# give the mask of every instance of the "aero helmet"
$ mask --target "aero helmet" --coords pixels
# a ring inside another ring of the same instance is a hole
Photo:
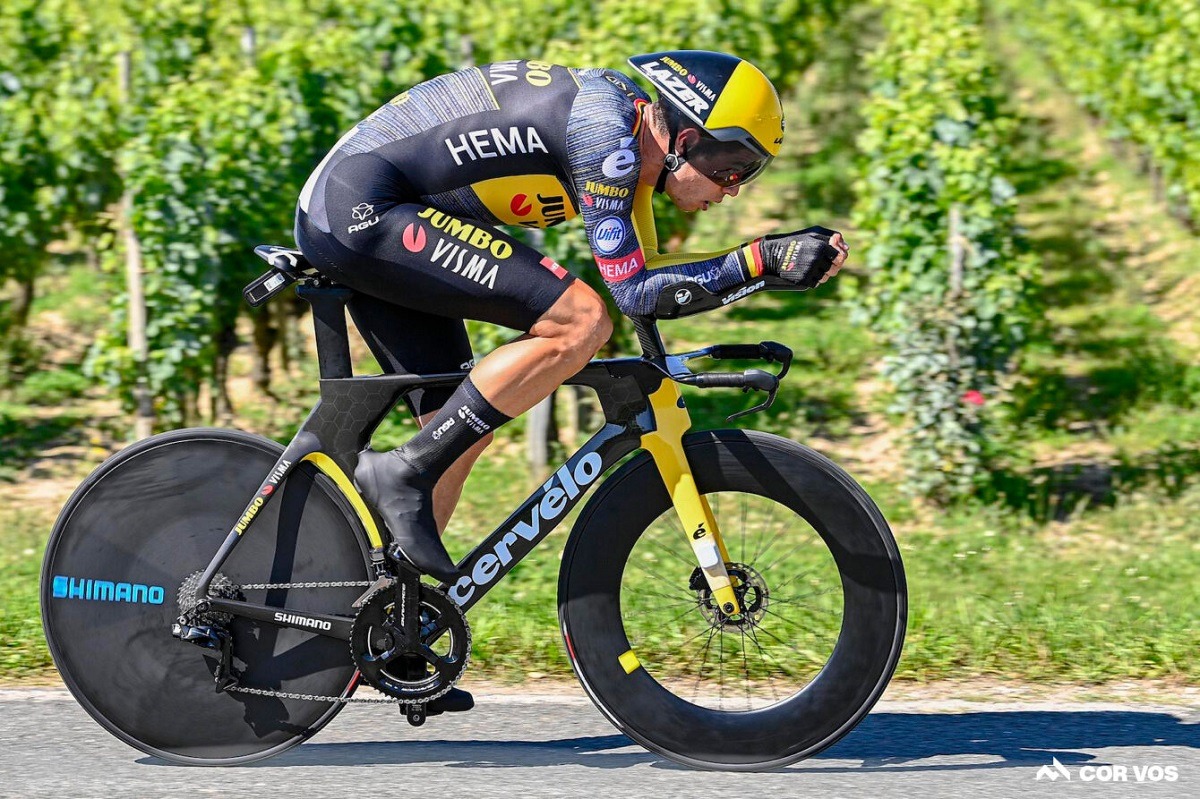
[[[631,57],[627,62],[653,84],[659,96],[681,115],[717,142],[740,145],[751,153],[742,153],[740,170],[725,169],[723,175],[707,174],[719,184],[730,186],[744,183],[756,176],[779,152],[783,137],[784,126],[782,106],[773,85],[764,73],[748,61],[731,55],[711,51],[690,50],[661,52]],[[667,170],[674,171],[685,160],[674,153],[676,130],[672,124],[670,153],[667,160]],[[724,153],[719,157],[728,161],[731,149],[723,147]],[[696,156],[689,159],[698,167]],[[665,169],[658,190],[665,180]]]

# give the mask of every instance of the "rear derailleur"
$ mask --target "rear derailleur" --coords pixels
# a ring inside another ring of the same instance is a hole
[[[214,671],[215,690],[219,693],[237,684],[236,678],[232,673],[232,636],[226,627],[232,619],[232,614],[211,611],[208,602],[197,597],[197,587],[203,572],[197,571],[185,578],[179,590],[177,598],[180,614],[171,631],[173,637],[218,652],[218,662]],[[210,584],[207,595],[223,598],[245,600],[240,590],[226,575],[218,573]]]

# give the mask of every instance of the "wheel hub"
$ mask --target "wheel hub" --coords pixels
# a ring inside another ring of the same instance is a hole
[[[726,568],[742,611],[740,614],[728,614],[720,608],[700,568],[694,569],[688,587],[695,591],[700,611],[712,627],[757,627],[765,615],[770,602],[766,581],[758,571],[747,565],[738,563],[727,563]]]

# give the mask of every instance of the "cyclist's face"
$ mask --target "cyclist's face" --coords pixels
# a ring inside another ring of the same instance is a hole
[[[686,162],[681,168],[669,176],[664,191],[680,209],[686,212],[706,210],[714,203],[720,203],[727,196],[737,196],[740,190],[740,186],[721,188]]]
[[[712,165],[706,161],[698,160],[695,166],[689,159],[676,171],[669,176],[664,191],[680,209],[686,212],[692,212],[709,209],[711,204],[722,202],[726,196],[737,196],[741,186],[722,187],[701,169],[712,169]],[[680,132],[677,150],[685,154],[696,149],[700,137],[694,129],[688,129]]]

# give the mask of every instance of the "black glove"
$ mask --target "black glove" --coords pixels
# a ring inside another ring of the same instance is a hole
[[[835,231],[819,226],[813,226],[794,233],[762,237],[760,245],[765,271],[783,277],[804,289],[814,288],[830,269],[840,252],[829,243]]]

